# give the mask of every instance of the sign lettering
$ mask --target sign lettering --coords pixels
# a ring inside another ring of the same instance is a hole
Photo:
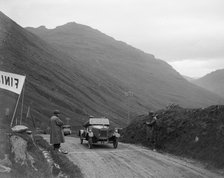
[[[24,82],[25,82],[25,76],[20,75],[6,72],[0,71],[0,88],[8,90],[18,94],[20,94],[22,90]]]

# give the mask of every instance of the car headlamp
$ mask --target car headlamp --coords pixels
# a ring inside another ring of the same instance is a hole
[[[89,132],[88,136],[89,134],[89,137],[93,137],[93,132]]]

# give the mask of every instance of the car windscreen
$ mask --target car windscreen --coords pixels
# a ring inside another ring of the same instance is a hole
[[[69,125],[64,125],[63,128],[71,128],[71,126]]]
[[[102,125],[93,125],[90,127],[99,129],[106,128],[110,128],[108,126]]]

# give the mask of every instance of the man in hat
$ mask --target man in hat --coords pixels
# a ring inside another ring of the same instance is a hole
[[[61,148],[60,150],[60,144],[63,143],[64,143],[65,139],[64,140],[64,135],[62,125],[63,127],[63,121],[59,118],[60,112],[59,110],[55,110],[53,113],[53,115],[50,119],[50,144],[53,144],[54,150],[58,151],[62,153],[66,153],[65,154],[68,152],[62,150]]]
[[[152,145],[153,147],[153,151],[156,151],[157,133],[156,128],[157,130],[157,119],[156,114],[152,111],[150,111],[149,114],[149,122],[148,120],[145,124],[147,125],[147,131],[146,129],[147,134],[147,138]]]

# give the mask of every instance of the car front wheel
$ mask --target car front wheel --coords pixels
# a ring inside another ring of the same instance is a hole
[[[118,139],[117,138],[113,141],[113,145],[115,149],[117,148],[118,144]]]

